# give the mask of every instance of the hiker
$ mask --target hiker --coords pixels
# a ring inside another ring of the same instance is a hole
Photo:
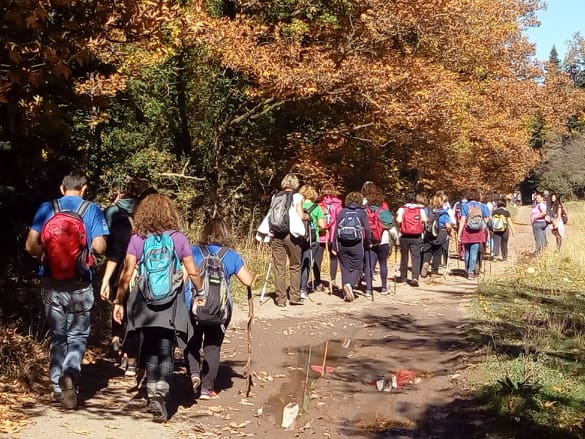
[[[494,262],[500,255],[500,249],[502,254],[502,261],[508,260],[508,241],[510,234],[517,235],[512,224],[512,216],[506,206],[506,200],[501,199],[496,202],[496,207],[492,212],[492,217],[489,224],[494,242],[493,252],[492,254]]]
[[[461,222],[461,207],[465,205],[468,201],[464,195],[461,200],[456,202],[453,207],[454,214],[456,223],[456,227],[455,232],[459,231],[459,226]],[[460,260],[463,260],[465,252],[463,245],[456,238],[456,247],[457,255]]]
[[[428,220],[424,207],[424,200],[422,195],[418,195],[413,192],[409,192],[406,196],[406,203],[397,210],[396,220],[400,225],[400,239],[399,237],[401,259],[400,260],[400,276],[394,279],[396,283],[402,283],[407,281],[409,255],[410,254],[412,277],[408,284],[414,287],[419,287],[419,278],[421,267],[421,259],[422,237],[425,225]]]
[[[327,293],[331,293],[338,288],[335,281],[337,273],[338,263],[338,257],[331,251],[333,242],[335,238],[335,228],[337,216],[341,210],[343,203],[333,185],[329,184],[324,184],[320,192],[320,199],[319,204],[325,216],[325,230],[319,229],[319,246],[315,254],[315,264],[319,271],[319,279],[322,281],[321,276],[321,267],[324,254],[326,250],[329,258],[329,266],[330,270],[329,277],[329,285],[327,289]],[[315,284],[318,291],[325,290],[322,282]]]
[[[305,222],[306,230],[305,236],[307,243],[303,250],[301,265],[301,282],[300,286],[301,294],[301,301],[308,298],[310,271],[313,270],[313,279],[311,289],[315,289],[317,285],[322,290],[319,265],[315,262],[317,250],[319,249],[319,243],[318,238],[320,230],[325,230],[326,227],[325,216],[321,208],[316,202],[318,194],[314,187],[310,185],[303,185],[298,192],[304,197],[303,206],[304,215],[302,220]]]
[[[303,207],[303,196],[295,192],[299,187],[299,182],[296,175],[289,173],[282,178],[281,185],[281,190],[272,197],[270,210],[268,215],[269,231],[272,236],[271,241],[274,281],[276,293],[275,303],[279,307],[285,307],[287,303],[286,268],[288,259],[289,265],[290,281],[288,299],[290,305],[303,305],[300,294],[301,276],[301,262],[303,249],[306,244],[304,236],[304,227],[302,220],[304,214]],[[300,222],[301,231],[294,230],[295,222]]]
[[[479,190],[475,189],[471,189],[467,191],[466,199],[468,200],[466,204],[461,206],[461,218],[458,227],[458,241],[464,246],[465,271],[465,275],[467,279],[473,280],[479,272],[479,266],[478,261],[480,257],[480,253],[487,240],[487,230],[490,217],[490,213],[486,205],[479,202]]]
[[[441,264],[445,242],[447,242],[452,229],[451,219],[448,211],[444,206],[444,196],[435,194],[426,210],[426,214],[428,219],[423,236],[422,257],[423,262],[420,277],[426,277],[429,275],[439,275],[439,268]]]
[[[550,195],[551,205],[550,213],[551,225],[551,231],[556,240],[557,250],[560,250],[565,232],[566,213],[564,207],[560,198],[556,193],[552,192]]]
[[[355,297],[353,289],[358,282],[363,273],[365,249],[370,247],[371,243],[371,238],[367,215],[363,207],[363,195],[359,192],[354,191],[347,194],[345,201],[345,205],[338,215],[336,221],[336,238],[333,243],[333,251],[339,259],[341,271],[343,294],[344,301],[352,302]],[[365,272],[366,277],[370,276],[369,272]]]
[[[101,299],[105,301],[111,300],[115,297],[121,274],[123,270],[126,252],[132,233],[132,215],[138,199],[142,197],[146,192],[150,191],[148,181],[132,178],[127,181],[123,190],[119,192],[114,203],[104,210],[104,214],[110,233],[107,239],[106,262],[101,283],[100,294]],[[122,355],[121,366],[125,371],[125,377],[135,377],[137,373],[138,340],[135,334],[130,334],[124,339],[125,330],[124,325],[119,325],[112,319],[112,349],[117,356]],[[122,340],[124,340],[124,345],[122,350]]]
[[[164,422],[168,419],[167,402],[173,370],[173,354],[175,337],[181,338],[183,344],[187,343],[193,334],[193,329],[185,301],[182,265],[188,277],[195,286],[197,300],[205,300],[200,274],[194,262],[191,247],[187,239],[179,230],[179,215],[173,203],[167,196],[160,194],[152,194],[147,196],[139,203],[134,212],[134,232],[131,237],[125,257],[124,268],[117,291],[113,311],[113,318],[119,325],[124,321],[125,309],[128,310],[126,332],[139,331],[141,343],[140,357],[144,359],[146,367],[146,387],[149,411],[153,414],[153,422]],[[134,278],[134,272],[138,268],[138,275]]]
[[[209,400],[218,398],[215,388],[215,382],[218,372],[220,360],[220,353],[225,333],[231,319],[233,308],[233,299],[230,286],[230,278],[235,275],[244,286],[251,286],[255,275],[247,268],[241,255],[235,250],[230,231],[225,221],[217,217],[208,220],[203,229],[197,245],[192,247],[193,258],[201,273],[204,283],[208,285],[207,301],[212,301],[211,280],[209,276],[213,276],[212,270],[207,271],[207,267],[204,262],[209,255],[216,256],[221,263],[222,272],[216,274],[218,281],[218,288],[215,293],[224,307],[217,307],[218,313],[202,313],[197,310],[199,303],[192,303],[193,309],[191,316],[194,327],[194,335],[188,342],[185,358],[187,360],[191,381],[195,395],[201,385],[199,400]],[[202,348],[204,361],[200,360]]]
[[[390,211],[382,206],[386,205],[382,191],[382,189],[372,192],[368,195],[368,203],[366,210],[372,237],[372,244],[371,248],[366,250],[365,263],[365,270],[369,271],[370,275],[370,283],[369,288],[372,288],[371,284],[376,262],[380,265],[381,294],[388,294],[387,284],[388,270],[387,262],[392,250],[390,230],[394,225],[394,218]],[[375,238],[374,227],[379,228],[379,239]],[[373,216],[378,219],[374,223],[369,219]]]
[[[447,268],[448,261],[449,257],[451,237],[451,233],[455,230],[457,226],[457,222],[454,209],[452,208],[450,204],[448,195],[444,191],[438,190],[435,195],[439,197],[441,201],[443,209],[447,211],[449,218],[450,225],[447,229],[448,233],[447,238],[444,242],[442,246],[442,250],[441,265],[442,268]]]
[[[109,231],[101,209],[95,204],[85,200],[88,184],[85,174],[78,170],[73,170],[63,178],[60,189],[63,196],[55,200],[43,203],[36,212],[25,245],[26,251],[35,257],[41,258],[42,265],[41,292],[47,323],[51,331],[50,352],[50,375],[54,397],[60,400],[62,407],[66,409],[73,409],[77,407],[77,391],[81,370],[81,366],[90,330],[90,312],[94,302],[92,279],[93,254],[103,254],[106,249],[106,237]]]
[[[535,192],[535,204],[530,213],[530,216],[535,244],[535,250],[534,255],[540,254],[546,246],[546,232],[548,224],[546,220],[547,216],[547,209],[542,192]]]

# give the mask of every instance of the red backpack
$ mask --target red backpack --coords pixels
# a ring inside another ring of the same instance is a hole
[[[374,211],[368,206],[365,210],[366,212],[371,233],[371,239],[373,244],[377,244],[381,242],[383,230],[383,226],[378,214],[378,210]]]
[[[421,207],[411,207],[403,206],[402,209],[403,209],[402,220],[400,224],[400,230],[401,234],[406,235],[421,235],[424,230],[424,225],[421,219]]]
[[[54,214],[44,225],[41,232],[41,240],[44,250],[44,263],[50,277],[56,280],[76,280],[82,278],[88,271],[93,262],[88,247],[87,233],[83,221],[83,216],[90,205],[89,201],[84,200],[76,211],[61,210],[58,200],[52,200]]]

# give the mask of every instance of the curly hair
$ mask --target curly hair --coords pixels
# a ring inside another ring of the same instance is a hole
[[[296,175],[291,173],[289,173],[284,176],[281,182],[281,189],[284,190],[289,189],[295,191],[299,188],[299,181]]]
[[[226,222],[222,219],[218,217],[209,219],[206,223],[197,242],[201,245],[215,244],[224,247],[234,248],[234,242],[229,228]]]
[[[364,194],[365,197],[369,205],[380,206],[384,203],[384,197],[383,193],[379,190],[375,190],[370,192],[366,195]]]
[[[333,184],[329,183],[325,183],[322,187],[320,192],[320,196],[323,197],[327,195],[329,196],[333,196],[337,197],[339,193],[338,191]]]
[[[363,202],[364,197],[362,193],[357,191],[353,191],[353,192],[348,193],[345,199],[345,204],[346,206],[353,203],[358,203],[356,204],[361,205]]]
[[[179,217],[177,209],[171,199],[164,195],[160,194],[151,194],[142,199],[138,205],[134,213],[134,227],[136,232],[141,235],[145,236],[150,233],[161,233],[165,231],[179,229]]]
[[[318,196],[318,194],[316,190],[313,186],[309,185],[303,185],[299,190],[299,194],[300,194],[307,200],[313,201],[317,200]]]

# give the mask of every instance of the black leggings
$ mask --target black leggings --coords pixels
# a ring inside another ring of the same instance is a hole
[[[159,394],[166,397],[169,392],[173,369],[173,354],[175,334],[173,330],[162,328],[143,328],[140,330],[141,336],[141,357],[146,361],[147,379],[147,392],[150,397]]]
[[[193,337],[189,341],[186,354],[189,370],[191,374],[201,374],[201,388],[207,390],[214,390],[215,380],[217,376],[219,368],[221,347],[224,337],[224,331],[220,325],[209,325],[205,326],[194,323],[195,332]],[[201,348],[203,349],[204,364],[201,360]]]

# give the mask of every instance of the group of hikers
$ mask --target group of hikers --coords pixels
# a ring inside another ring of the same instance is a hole
[[[181,231],[178,210],[170,198],[157,192],[141,179],[130,179],[111,205],[102,211],[99,206],[84,199],[89,184],[85,174],[75,169],[62,179],[60,198],[43,203],[36,212],[26,242],[26,251],[41,260],[41,286],[43,305],[51,332],[50,355],[50,378],[54,396],[66,410],[78,406],[78,387],[82,362],[90,329],[90,314],[94,301],[93,284],[100,285],[100,299],[112,302],[112,347],[120,354],[126,375],[146,385],[147,405],[157,423],[168,420],[167,404],[174,365],[173,354],[176,345],[182,350],[195,397],[205,400],[218,398],[215,387],[224,335],[234,309],[229,280],[234,276],[244,285],[250,287],[255,278],[235,248],[235,242],[226,221],[217,216],[206,220],[197,243],[193,245]],[[380,187],[368,180],[359,191],[348,192],[343,202],[333,184],[325,184],[319,191],[309,183],[301,186],[296,174],[286,174],[281,182],[280,190],[272,196],[269,211],[258,229],[258,240],[269,243],[272,254],[268,272],[272,266],[275,306],[302,305],[310,292],[321,291],[340,295],[347,302],[353,302],[359,289],[364,296],[373,297],[373,280],[375,269],[379,265],[380,294],[388,294],[388,260],[393,248],[400,248],[399,273],[393,277],[394,285],[405,282],[414,287],[419,287],[419,277],[438,275],[448,265],[451,239],[457,241],[457,256],[465,260],[465,275],[469,280],[476,277],[489,245],[491,258],[508,258],[508,236],[515,233],[505,199],[501,197],[483,204],[476,189],[469,189],[463,198],[452,206],[445,192],[437,191],[427,200],[423,194],[408,193],[404,204],[393,214]],[[94,282],[95,254],[105,256],[101,278]],[[329,259],[328,283],[321,277],[321,266],[326,254]],[[540,221],[541,201],[533,209],[533,226]],[[566,215],[561,203],[555,218]],[[409,265],[412,277],[407,280]]]

